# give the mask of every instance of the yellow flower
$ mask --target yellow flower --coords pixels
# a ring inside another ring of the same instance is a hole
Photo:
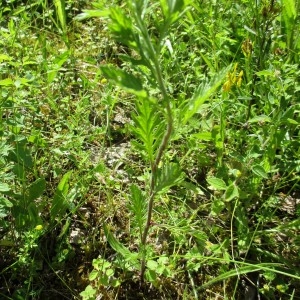
[[[229,81],[231,80],[227,80],[223,85],[223,89],[225,92],[229,92],[231,89],[232,83]]]
[[[237,71],[238,63],[235,63],[232,74],[235,75],[236,71]]]
[[[43,226],[42,225],[38,225],[35,227],[36,228],[34,229],[39,231],[43,229]]]
[[[240,71],[238,75],[237,76],[237,71],[238,63],[236,63],[233,68],[232,72],[229,72],[227,75],[227,79],[225,83],[223,85],[223,89],[225,92],[229,92],[233,86],[235,86],[240,87],[242,82],[243,70]]]
[[[240,72],[237,78],[237,84],[236,84],[239,88],[241,86],[243,74],[243,70],[241,71]]]

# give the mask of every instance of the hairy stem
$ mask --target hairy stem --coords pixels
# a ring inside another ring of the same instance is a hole
[[[152,62],[151,67],[151,71],[153,75],[156,79],[162,96],[162,103],[166,111],[166,115],[167,127],[156,155],[154,161],[151,162],[151,175],[149,197],[147,211],[147,217],[146,222],[142,236],[141,241],[142,260],[141,265],[141,270],[140,279],[143,283],[146,263],[146,246],[147,238],[151,224],[153,209],[154,202],[156,193],[155,191],[157,176],[157,171],[158,167],[167,148],[169,144],[173,128],[173,119],[170,101],[164,81],[161,69],[158,58],[159,56],[161,47],[159,42],[158,47],[154,47],[148,32],[147,27],[144,22],[142,16],[142,7],[137,3],[135,3],[135,19],[143,40],[146,46],[150,61]],[[166,32],[164,32],[160,39],[163,39]]]
[[[155,189],[157,173],[157,169],[160,162],[162,158],[163,154],[167,148],[169,143],[173,127],[173,121],[170,104],[168,102],[167,108],[168,119],[167,128],[161,143],[154,162],[152,166],[152,170],[150,188],[150,196],[148,202],[147,214],[147,218],[141,242],[142,251],[144,252],[141,264],[141,273],[140,277],[142,283],[145,271],[145,265],[146,261],[145,252],[146,241],[151,224],[153,208],[153,205],[155,197]]]

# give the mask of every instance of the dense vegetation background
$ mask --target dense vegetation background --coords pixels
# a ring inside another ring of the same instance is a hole
[[[36,0],[26,1],[11,0],[0,3],[0,161],[0,299],[300,299],[300,194],[299,190],[300,150],[299,130],[300,118],[300,70],[299,66],[300,44],[299,15],[300,3],[296,0],[189,1],[185,0],[135,1]]]

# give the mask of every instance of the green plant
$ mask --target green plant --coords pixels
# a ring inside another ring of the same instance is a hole
[[[45,1],[14,1],[0,2],[0,113],[0,266],[0,298],[47,298],[50,290],[54,298],[127,298],[132,295],[149,299],[182,299],[249,298],[247,291],[268,298],[295,299],[299,288],[299,268],[297,264],[299,249],[299,80],[299,1],[206,1],[125,1],[102,1],[92,4],[85,0]]]
[[[174,129],[174,112],[172,107],[175,103],[168,91],[163,76],[163,71],[160,65],[161,53],[171,27],[181,16],[187,5],[184,1],[166,2],[162,1],[160,8],[164,21],[157,25],[158,37],[154,40],[147,28],[148,9],[147,2],[134,2],[129,6],[133,21],[118,8],[114,7],[107,12],[99,11],[98,16],[109,15],[111,21],[110,28],[116,39],[137,53],[138,59],[127,56],[123,58],[131,62],[131,68],[141,76],[137,77],[123,70],[109,66],[101,67],[102,73],[116,84],[137,96],[136,105],[136,114],[133,115],[134,125],[131,130],[140,141],[133,144],[143,155],[150,168],[151,173],[145,172],[148,183],[144,193],[135,184],[131,188],[131,199],[132,203],[130,207],[139,230],[139,237],[140,241],[139,252],[141,256],[141,282],[144,278],[147,258],[146,244],[152,220],[153,209],[155,198],[169,190],[173,186],[178,185],[183,179],[183,174],[180,167],[177,163],[167,161],[164,156],[167,151],[171,141]],[[203,84],[197,89],[192,98],[181,104],[183,122],[186,123],[197,111],[201,105],[217,88],[222,82],[225,72],[222,73],[210,83]],[[146,88],[149,83],[156,86],[160,93],[155,97],[151,95],[151,91]],[[86,11],[79,19],[96,15]]]
[[[289,53],[288,55],[290,63],[296,62],[299,58],[300,43],[299,42],[299,32],[296,31],[297,23],[297,19],[299,16],[299,2],[297,1],[291,0],[285,1],[286,0],[282,1],[282,11],[281,20],[284,26],[282,26],[284,32],[286,36],[286,48]]]
[[[11,9],[3,3],[0,4],[0,10],[3,15],[1,22],[1,59],[0,84],[1,88],[0,103],[1,120],[0,125],[1,154],[0,189],[0,223],[1,266],[3,265],[1,272],[1,297],[16,295],[20,292],[24,298],[39,294],[41,290],[42,281],[40,275],[45,259],[51,250],[45,240],[51,230],[61,227],[66,231],[59,236],[67,239],[66,234],[68,227],[66,222],[68,214],[73,214],[80,205],[77,201],[84,192],[84,183],[69,188],[70,176],[70,161],[76,162],[78,166],[85,163],[77,150],[83,145],[84,137],[75,139],[73,134],[54,134],[49,128],[55,123],[57,132],[63,127],[73,130],[74,120],[67,119],[66,110],[66,102],[62,105],[57,103],[54,96],[48,97],[50,93],[47,84],[55,84],[58,77],[62,78],[63,65],[70,61],[70,52],[64,51],[63,55],[57,55],[57,49],[52,52],[45,38],[45,28],[35,34],[34,22],[48,17],[44,14],[40,14],[40,7],[37,2],[26,5],[16,1],[10,7],[15,16],[11,19],[5,16]],[[59,116],[54,114],[59,105],[64,108]],[[56,86],[58,92],[67,80]],[[68,115],[75,117],[71,112],[72,108],[68,108]],[[53,43],[61,43],[52,37]],[[33,230],[41,226],[45,230]],[[77,109],[77,116],[83,114]],[[73,147],[74,152],[68,152]]]
[[[112,263],[111,263],[100,257],[101,258],[94,259],[92,264],[94,269],[93,269],[89,275],[89,280],[91,281],[95,281],[95,290],[90,284],[86,287],[85,291],[81,292],[82,299],[95,299],[95,295],[98,289],[102,286],[108,286],[117,287],[121,284],[120,280],[116,279],[114,276],[115,271],[113,268]]]

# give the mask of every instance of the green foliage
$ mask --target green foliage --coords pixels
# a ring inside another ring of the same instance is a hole
[[[146,223],[147,202],[145,196],[138,186],[134,185],[130,186],[131,194],[129,208],[133,215],[132,223],[133,227],[138,228],[139,232],[139,237],[142,238],[142,235],[143,229]]]
[[[298,1],[290,0],[283,0],[282,3],[282,16],[287,42],[287,48],[291,50],[292,48],[296,52],[300,50],[299,43],[299,31],[297,34],[296,30],[298,13],[299,13],[299,5]],[[290,54],[290,57],[299,57],[299,53],[298,55],[292,54]]]
[[[174,186],[178,185],[183,181],[184,177],[183,173],[179,165],[180,164],[172,163],[165,163],[160,170],[159,168],[157,172],[156,185],[154,191],[156,193],[165,193],[169,190],[168,189]]]
[[[139,150],[144,152],[146,160],[153,164],[159,147],[161,143],[163,134],[163,130],[165,125],[161,118],[162,117],[155,104],[156,102],[155,100],[151,101],[147,99],[142,99],[136,103],[136,115],[133,116],[134,125],[130,127],[132,131],[136,136],[142,143],[134,142],[134,144]]]
[[[52,66],[49,66],[47,77],[48,83],[51,84],[54,80],[59,71],[61,70],[64,63],[69,59],[71,52],[68,50],[57,56],[53,61]]]
[[[227,69],[222,70],[213,78],[212,78],[210,82],[205,81],[200,84],[200,85],[195,92],[193,96],[187,103],[183,108],[184,113],[183,116],[183,121],[182,119],[183,124],[186,124],[191,117],[199,111],[203,103],[211,97],[216,91],[223,82],[226,75],[228,71],[228,67]]]
[[[52,221],[56,219],[59,220],[65,216],[66,210],[70,208],[70,203],[68,198],[67,198],[69,190],[69,180],[72,173],[71,171],[64,175],[58,185],[54,195],[53,198],[52,205],[50,210],[50,214],[51,218]]]
[[[133,26],[131,18],[125,14],[124,13],[122,9],[118,7],[112,7],[110,10],[110,14],[109,16],[112,22],[110,23],[110,27],[109,27],[114,36],[116,40],[123,43],[128,46],[136,49],[137,51],[137,43],[136,41],[138,38],[135,33],[133,29]]]
[[[90,285],[88,285],[85,289],[85,290],[80,293],[80,296],[82,296],[82,299],[85,300],[91,300],[95,299],[96,293],[97,293],[96,289],[95,289]]]
[[[294,299],[299,289],[299,199],[300,143],[299,136],[300,112],[299,29],[299,1],[199,1],[179,0],[90,2],[85,0],[25,1],[0,1],[0,113],[0,299],[43,299],[49,297],[49,289],[53,298],[125,299],[133,295],[145,299],[214,299],[248,299],[247,291],[252,291],[267,299]]]
[[[63,0],[54,0],[54,3],[56,11],[57,18],[59,21],[60,26],[63,33],[65,35],[67,31],[66,11],[65,8],[65,1]]]
[[[106,225],[103,225],[105,234],[108,241],[111,246],[117,253],[121,254],[124,258],[129,260],[134,257],[135,258],[136,258],[134,254],[133,254],[121,243],[115,238]]]
[[[111,80],[116,84],[130,92],[131,92],[141,97],[146,96],[146,92],[143,89],[142,82],[137,78],[132,75],[125,72],[119,69],[112,67],[103,66],[102,65],[101,70],[103,74],[106,78]]]

